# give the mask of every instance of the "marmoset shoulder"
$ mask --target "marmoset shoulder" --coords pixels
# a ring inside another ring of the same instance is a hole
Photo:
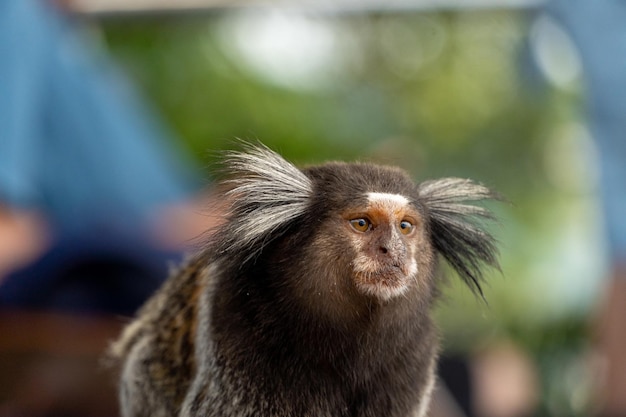
[[[248,145],[244,151],[230,153],[224,161],[229,174],[223,185],[222,199],[230,205],[225,222],[214,231],[202,249],[168,279],[161,289],[147,302],[109,351],[120,367],[120,397],[123,416],[288,417],[423,417],[426,413],[432,392],[439,340],[429,311],[437,297],[439,258],[445,259],[472,290],[480,294],[483,267],[498,267],[495,239],[476,220],[493,218],[488,210],[472,202],[494,198],[490,189],[466,179],[448,178],[416,183],[399,168],[362,163],[333,162],[300,169],[262,145]]]

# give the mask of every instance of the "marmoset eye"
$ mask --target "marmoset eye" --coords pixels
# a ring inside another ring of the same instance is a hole
[[[356,230],[360,232],[365,232],[371,229],[371,223],[368,219],[364,218],[359,218],[357,219],[350,220],[350,222],[351,226]]]

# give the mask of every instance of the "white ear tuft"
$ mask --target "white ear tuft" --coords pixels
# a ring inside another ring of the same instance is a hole
[[[485,208],[469,203],[477,201],[493,199],[499,199],[499,196],[483,185],[465,179],[453,178],[443,178],[438,180],[427,181],[420,184],[418,190],[420,198],[429,211],[430,225],[433,244],[437,250],[450,264],[471,289],[482,295],[481,283],[483,275],[483,266],[487,265],[499,268],[495,238],[479,224],[474,220],[485,219],[494,219],[492,213]]]
[[[227,169],[232,178],[225,182],[232,187],[226,195],[232,201],[227,241],[222,248],[227,251],[242,251],[246,253],[246,260],[254,257],[262,250],[264,245],[275,238],[277,231],[304,213],[313,191],[311,180],[297,168],[279,155],[263,145],[251,145],[247,144],[242,152],[233,152],[227,155],[225,162]]]

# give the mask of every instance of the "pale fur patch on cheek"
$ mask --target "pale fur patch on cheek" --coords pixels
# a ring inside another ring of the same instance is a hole
[[[372,273],[376,272],[379,268],[379,264],[374,260],[370,257],[362,253],[358,253],[356,257],[353,262],[353,268],[354,272],[361,273]]]
[[[418,268],[416,260],[412,257],[409,264],[408,269],[405,273],[409,279],[413,279],[417,276]]]

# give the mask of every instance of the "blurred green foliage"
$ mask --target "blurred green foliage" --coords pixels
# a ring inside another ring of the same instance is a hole
[[[259,139],[298,164],[333,159],[362,159],[403,166],[418,179],[445,176],[471,177],[493,187],[504,195],[509,203],[492,205],[501,220],[494,230],[502,244],[502,273],[491,272],[486,290],[487,305],[452,279],[438,314],[449,349],[476,350],[497,339],[510,338],[525,347],[541,365],[543,382],[549,395],[541,403],[546,416],[558,409],[560,415],[583,415],[586,409],[563,394],[562,373],[586,347],[586,317],[593,302],[593,291],[580,301],[580,294],[568,295],[580,282],[602,272],[597,253],[589,249],[600,234],[591,187],[568,188],[554,180],[553,161],[562,161],[569,171],[559,175],[575,178],[588,176],[588,168],[567,159],[576,143],[554,141],[565,126],[580,119],[579,94],[550,88],[532,72],[526,58],[528,18],[518,12],[484,11],[459,13],[380,14],[309,17],[314,23],[331,29],[336,62],[327,63],[328,70],[317,84],[299,87],[269,80],[233,51],[239,47],[232,26],[242,21],[232,18],[237,12],[219,12],[198,16],[178,16],[104,20],[102,25],[107,45],[149,97],[201,166],[210,166],[216,150],[233,147],[233,138]],[[293,44],[306,64],[308,45]],[[242,42],[254,43],[254,34]]]

